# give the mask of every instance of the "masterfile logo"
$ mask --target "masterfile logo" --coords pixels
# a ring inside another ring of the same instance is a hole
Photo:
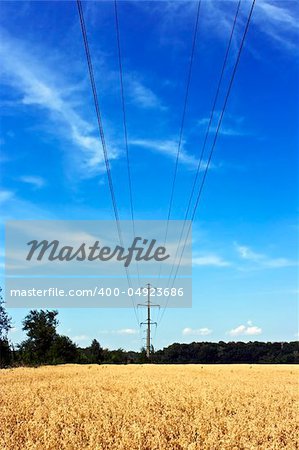
[[[158,262],[164,261],[170,257],[166,252],[165,246],[156,246],[157,242],[155,238],[150,240],[139,237],[135,237],[132,244],[127,250],[122,246],[117,245],[113,248],[106,246],[101,247],[98,239],[90,246],[84,242],[77,247],[66,245],[61,245],[60,241],[56,240],[51,241],[45,240],[40,241],[34,240],[27,243],[31,247],[26,258],[27,261],[32,261],[35,256],[37,261],[41,261],[45,256],[50,261],[70,261],[74,260],[81,261],[108,261],[114,259],[119,262],[123,262],[124,267],[128,267],[132,261],[133,257],[137,261],[149,261],[153,259]],[[139,241],[141,245],[138,245]]]

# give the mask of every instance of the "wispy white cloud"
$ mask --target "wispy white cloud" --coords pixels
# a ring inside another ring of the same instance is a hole
[[[142,108],[147,109],[155,109],[166,110],[167,108],[162,104],[161,100],[153,91],[153,90],[148,87],[138,79],[136,75],[135,76],[131,75],[126,75],[126,83],[127,93],[129,98],[131,102]]]
[[[86,120],[78,111],[78,103],[82,107],[83,100],[75,97],[76,92],[78,96],[78,82],[74,85],[61,77],[57,80],[57,70],[48,63],[41,56],[34,53],[31,46],[12,37],[2,29],[1,35],[0,56],[2,63],[2,79],[4,83],[15,89],[20,97],[19,104],[29,107],[37,107],[47,113],[52,127],[47,128],[57,137],[69,140],[80,152],[76,152],[74,156],[75,161],[81,169],[81,176],[92,176],[103,169],[103,152],[97,135],[97,131],[91,120]],[[118,158],[118,153],[115,148],[110,148],[109,155],[110,159]]]
[[[296,2],[292,1],[262,0],[257,0],[252,18],[252,27],[256,27],[258,33],[267,37],[272,44],[283,50],[295,50],[297,46],[298,34],[298,8]],[[203,3],[201,13],[201,26],[205,31],[209,30],[209,36],[216,37],[221,39],[230,32],[235,8],[233,2],[217,1],[207,1]],[[165,24],[168,28],[168,33],[170,27],[185,27],[193,19],[196,6],[195,2],[175,1],[167,0],[162,2],[156,9],[150,5],[147,8],[148,13],[156,14],[160,14],[160,22],[165,23],[160,32],[165,33]],[[249,2],[245,2],[241,8],[238,20],[234,41],[237,42],[244,28],[244,24],[247,17],[250,6]],[[183,18],[180,22],[176,19]],[[170,43],[168,40],[162,42]]]
[[[256,268],[280,268],[296,266],[299,262],[286,258],[272,258],[262,253],[258,253],[252,250],[249,246],[241,245],[235,243],[235,247],[241,259],[248,262],[253,263]]]
[[[209,254],[209,255],[194,257],[192,260],[192,264],[195,266],[202,266],[223,267],[227,267],[231,265],[231,263],[230,262],[225,260],[221,257],[217,255],[213,254]]]
[[[111,330],[100,330],[99,333],[102,334],[124,335],[129,336],[138,334],[138,330],[137,329],[129,328],[123,328],[125,329]]]
[[[218,133],[221,135],[226,136],[235,137],[248,135],[249,133],[243,129],[242,124],[244,121],[244,117],[237,117],[227,113],[225,117],[224,123],[222,123]],[[215,111],[213,116],[213,120],[210,129],[210,133],[215,133],[217,129],[218,122],[220,117],[220,111]],[[211,117],[204,117],[199,119],[197,123],[200,129],[205,134],[207,127]]]
[[[10,200],[14,197],[14,193],[12,191],[8,190],[0,190],[0,204],[6,202]]]
[[[283,25],[292,29],[298,29],[298,22],[296,18],[298,14],[298,9],[297,5],[293,2],[279,2],[271,0],[259,0],[257,3],[257,7],[260,8],[269,19],[271,21],[283,24]]]
[[[177,141],[173,140],[162,140],[140,139],[130,139],[130,145],[147,149],[151,151],[158,152],[175,160],[177,156],[178,145]],[[180,151],[179,162],[193,169],[197,168],[198,164],[198,160],[194,156],[189,154],[184,148],[184,141]],[[201,170],[204,170],[206,167],[206,161],[202,161]],[[210,168],[214,168],[214,164],[210,164]]]
[[[32,202],[19,197],[13,192],[9,190],[0,190],[0,205],[1,203],[6,206],[4,207],[0,219],[0,224],[7,220],[15,220],[19,219],[24,220],[34,219],[36,220],[53,219],[55,216],[50,212],[48,208],[44,208],[40,206],[37,206],[36,202]]]
[[[70,338],[77,343],[78,343],[90,340],[90,337],[86,335],[76,335],[78,336],[74,336]]]
[[[39,189],[45,186],[46,183],[43,177],[37,176],[27,175],[29,176],[24,175],[19,178],[20,181],[22,182],[30,185],[37,189]]]
[[[256,23],[260,31],[266,35],[279,46],[291,50],[296,50],[297,45],[299,26],[298,28],[299,19],[298,8],[295,2],[279,2],[272,0],[259,0],[256,5],[255,23]]]
[[[134,335],[138,333],[138,330],[130,328],[126,328],[124,329],[116,330],[116,334],[125,335]]]
[[[104,170],[104,163],[103,152],[99,137],[93,109],[86,109],[86,89],[89,89],[89,84],[84,82],[74,75],[65,76],[61,71],[57,73],[57,61],[53,62],[49,57],[45,58],[46,50],[40,48],[36,45],[13,37],[1,28],[0,54],[2,82],[11,87],[19,98],[10,103],[10,107],[24,107],[41,110],[45,116],[44,127],[48,133],[62,141],[67,141],[75,147],[76,151],[68,151],[68,157],[73,163],[73,167],[78,169],[79,177],[89,177],[97,174]],[[131,103],[142,109],[166,109],[161,100],[147,84],[136,74],[126,73],[125,84],[127,97]],[[104,76],[102,89],[106,94],[119,89],[119,81],[117,72],[108,68],[105,59],[96,62],[101,66]],[[110,160],[117,159],[123,155],[122,146],[118,145],[117,137],[106,120],[105,132]]]
[[[206,336],[211,334],[212,332],[212,330],[206,327],[197,329],[194,329],[187,327],[182,330],[182,334],[185,336],[192,336],[190,335],[197,336]]]
[[[298,262],[296,261],[285,258],[271,258],[273,259],[267,258],[263,263],[264,267],[269,268],[281,268],[288,267],[297,266]]]
[[[264,258],[264,255],[254,252],[250,247],[242,245],[235,244],[236,249],[242,259],[253,261],[259,261]]]
[[[297,46],[298,32],[298,8],[296,8],[295,2],[289,1],[283,1],[279,2],[275,0],[258,0],[255,5],[251,22],[251,26],[258,33],[265,36],[273,46],[285,51],[295,50]],[[223,26],[217,28],[219,36],[221,34],[221,28],[228,31],[231,26],[231,19],[227,10],[225,2],[207,2],[214,11],[214,24],[217,19]],[[241,8],[241,18],[236,37],[241,33],[244,27],[244,22],[248,15],[249,6]],[[253,54],[260,49],[258,48],[253,48]],[[213,26],[213,21],[210,21],[209,25]]]
[[[227,334],[231,336],[231,337],[238,336],[253,336],[260,335],[262,332],[262,328],[261,328],[257,326],[253,325],[251,321],[248,321],[246,325],[243,324],[236,327],[228,331]]]

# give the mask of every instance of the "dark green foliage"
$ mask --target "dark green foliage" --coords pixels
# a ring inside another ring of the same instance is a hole
[[[104,355],[103,350],[99,343],[96,339],[94,339],[91,344],[91,346],[87,348],[88,352],[89,359],[89,363],[99,364],[100,363],[103,361]]]
[[[127,363],[127,355],[125,351],[122,349],[120,348],[116,350],[108,351],[106,354],[107,358],[107,362],[114,364]]]
[[[60,335],[56,335],[54,339],[48,353],[48,359],[50,364],[59,364],[72,363],[77,362],[78,358],[78,351],[77,346],[73,343],[69,337]]]
[[[26,331],[27,336],[32,340],[37,341],[35,342],[45,343],[45,345],[53,340],[56,335],[56,328],[58,324],[56,317],[58,313],[57,311],[53,311],[43,310],[39,311],[35,310],[31,310],[25,318],[23,322],[23,330]]]
[[[12,352],[9,343],[7,339],[0,339],[0,368],[8,367],[12,362]]]
[[[282,343],[278,343],[250,342],[246,343],[242,342],[230,342],[226,343],[222,341],[218,343],[203,342],[199,343],[194,342],[190,344],[182,344],[176,343],[156,352],[155,357],[155,362],[162,363],[190,363],[213,364],[248,363],[248,364],[259,363],[270,363],[274,364],[287,363],[299,363],[299,351],[298,342]]]
[[[120,348],[116,350],[103,349],[98,341],[94,339],[88,348],[78,348],[69,337],[59,335],[56,330],[58,324],[57,311],[42,311],[31,310],[23,322],[23,328],[29,338],[21,343],[17,352],[12,353],[7,338],[0,339],[0,366],[5,367],[12,364],[12,356],[14,356],[14,364],[36,365],[73,363],[86,364],[122,364],[133,363],[142,364],[146,363],[171,364],[228,364],[232,363],[263,364],[299,364],[299,351],[298,342],[271,343],[257,342],[222,342],[217,343],[205,342],[195,342],[188,344],[175,343],[161,350],[154,352],[153,348],[149,360],[143,347],[140,352],[126,351]],[[6,323],[4,330],[10,327],[10,321],[2,306],[2,323]]]
[[[49,355],[51,347],[54,343],[55,338],[57,337],[56,328],[58,324],[58,321],[56,317],[58,313],[57,311],[31,310],[25,318],[23,322],[23,329],[27,333],[28,339],[22,342],[19,347],[22,358],[25,364],[31,364],[35,365],[42,364],[49,364],[51,359]]]
[[[1,294],[2,290],[2,288],[0,288],[0,339],[6,339],[8,331],[12,328],[11,323],[11,319],[8,315],[4,307],[4,303],[3,298]]]
[[[25,318],[23,322],[23,330],[27,332],[28,339],[22,342],[19,347],[19,357],[24,364],[32,365],[73,363],[78,361],[79,356],[77,346],[73,343],[69,337],[57,334],[56,329],[58,322],[57,317],[58,311],[31,310]]]
[[[12,352],[7,338],[8,332],[12,327],[11,324],[11,319],[8,315],[4,307],[4,303],[3,298],[1,294],[2,292],[2,288],[0,288],[0,368],[6,367],[10,365],[12,361]]]
[[[142,347],[139,354],[138,353],[138,358],[137,362],[143,364],[148,363],[149,361],[146,355],[146,351],[145,347]]]

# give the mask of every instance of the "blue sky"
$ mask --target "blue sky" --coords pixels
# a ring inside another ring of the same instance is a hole
[[[193,309],[167,310],[155,336],[154,345],[159,348],[174,342],[190,342],[196,340],[294,340],[298,334],[297,318],[298,274],[297,170],[298,130],[298,7],[295,1],[257,0],[251,23],[193,229]],[[2,230],[4,221],[10,219],[114,219],[96,123],[77,11],[75,2],[34,2],[1,2],[1,104],[2,108],[0,169],[1,173],[0,200]],[[119,3],[119,15],[135,219],[166,219],[169,202],[197,2],[123,2]],[[236,1],[204,1],[201,6],[197,42],[171,219],[183,219],[236,7]],[[121,219],[130,219],[129,198],[121,109],[113,2],[91,2],[83,3],[116,195]],[[61,333],[69,334],[79,345],[88,345],[95,336],[104,346],[137,349],[142,345],[133,310],[90,310],[59,310]],[[227,71],[216,111],[221,109],[227,85],[251,2],[243,0]],[[27,310],[10,309],[15,327],[9,337],[15,342],[22,340],[21,321]],[[1,261],[3,278],[4,244],[2,239]]]

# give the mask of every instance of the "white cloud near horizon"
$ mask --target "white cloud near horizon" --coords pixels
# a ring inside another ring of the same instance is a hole
[[[227,334],[231,336],[231,337],[238,336],[253,336],[260,335],[262,332],[262,328],[261,328],[257,326],[253,325],[251,321],[248,321],[246,325],[243,324],[236,327],[228,331]]]
[[[207,336],[211,334],[212,332],[212,330],[206,327],[197,329],[194,329],[187,327],[182,330],[182,334],[185,336],[192,336],[190,335],[197,336]]]
[[[123,328],[125,329],[111,330],[100,330],[99,333],[102,334],[110,334],[117,335],[130,336],[138,334],[138,330],[137,329],[129,328]]]
[[[74,342],[78,343],[90,340],[90,337],[86,335],[79,335],[71,337],[71,340],[76,341]]]
[[[125,335],[133,335],[138,334],[138,330],[130,328],[125,328],[127,329],[121,329],[116,331],[116,334]]]

